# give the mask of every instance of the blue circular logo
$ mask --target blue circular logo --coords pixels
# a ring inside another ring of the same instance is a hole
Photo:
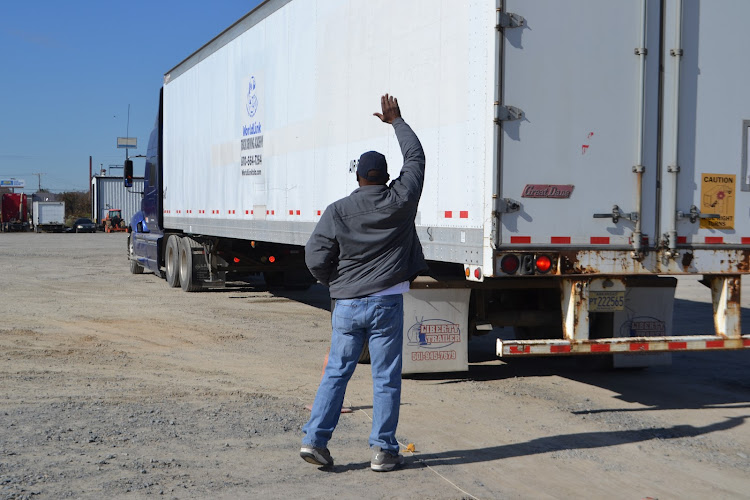
[[[246,108],[247,112],[250,117],[254,117],[257,111],[259,106],[259,102],[257,96],[255,95],[256,83],[254,77],[251,77],[249,83],[248,88]]]

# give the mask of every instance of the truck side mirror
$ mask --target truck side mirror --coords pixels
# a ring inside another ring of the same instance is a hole
[[[128,159],[124,163],[124,187],[132,187],[133,183],[133,161]]]

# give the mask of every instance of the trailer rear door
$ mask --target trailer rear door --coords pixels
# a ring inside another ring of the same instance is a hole
[[[656,227],[657,146],[658,128],[659,82],[658,65],[660,17],[659,2],[596,2],[588,0],[507,0],[504,11],[524,17],[523,27],[504,29],[502,55],[502,104],[519,108],[523,113],[521,120],[503,120],[500,149],[500,196],[520,202],[520,211],[503,214],[501,221],[500,242],[502,246],[530,245],[535,246],[629,246],[639,208],[639,177],[633,170],[643,170],[641,232],[653,244]],[[620,217],[610,216],[619,211]]]
[[[750,38],[747,22],[750,17],[750,3],[743,0],[725,0],[710,2],[685,2],[668,0],[665,10],[663,58],[665,62],[664,99],[663,197],[661,207],[664,233],[677,239],[675,244],[718,248],[727,244],[750,244],[750,180],[748,176],[748,129],[750,125],[750,66],[747,61]]]

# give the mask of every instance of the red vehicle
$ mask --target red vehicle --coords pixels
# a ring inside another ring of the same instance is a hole
[[[22,193],[4,193],[2,196],[2,205],[0,215],[1,223],[0,228],[3,232],[18,231],[27,231],[29,227],[27,195]]]

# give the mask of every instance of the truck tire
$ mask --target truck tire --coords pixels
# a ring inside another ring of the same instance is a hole
[[[132,240],[132,235],[128,235],[128,250],[130,269],[131,274],[142,274],[144,270],[143,266],[138,263],[135,259],[134,244]]]
[[[165,266],[166,270],[165,275],[166,280],[169,286],[173,288],[180,286],[179,262],[180,244],[180,237],[176,235],[170,235],[168,238],[165,253]]]
[[[180,284],[184,292],[192,292],[200,290],[203,287],[195,281],[193,270],[193,257],[192,248],[195,242],[192,238],[187,237],[183,237],[180,242],[179,249],[179,274]]]

